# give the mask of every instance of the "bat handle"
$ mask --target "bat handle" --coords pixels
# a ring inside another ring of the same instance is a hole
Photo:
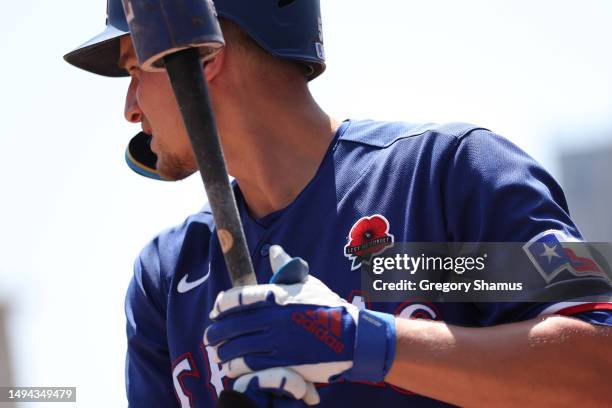
[[[227,170],[212,111],[198,51],[194,47],[165,56],[164,60],[174,93],[188,133],[214,217],[218,236],[233,287],[257,284],[256,277],[251,261],[236,203],[229,181]],[[256,404],[244,395],[234,391],[224,391],[220,397],[217,408],[257,408]]]
[[[233,192],[230,185],[226,166],[211,107],[198,50],[194,48],[189,48],[164,57],[165,64],[198,164],[215,221],[218,236],[233,287],[257,284],[246,241]],[[249,408],[257,408],[256,404],[244,395],[233,391],[224,391],[216,407]]]
[[[216,408],[263,408],[257,406],[252,400],[245,395],[236,391],[230,390],[225,390],[221,392],[218,400]]]

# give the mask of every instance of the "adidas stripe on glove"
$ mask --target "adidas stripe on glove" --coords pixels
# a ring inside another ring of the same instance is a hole
[[[396,340],[394,316],[387,314],[359,309],[338,296],[319,280],[309,275],[307,263],[299,258],[290,258],[278,245],[270,248],[270,257],[274,275],[270,284],[257,285],[234,288],[219,294],[210,316],[214,323],[208,327],[204,335],[204,344],[212,346],[213,357],[218,363],[222,363],[225,374],[232,378],[275,367],[289,367],[309,382],[330,382],[341,379],[378,382],[382,381],[390,369],[395,353]]]

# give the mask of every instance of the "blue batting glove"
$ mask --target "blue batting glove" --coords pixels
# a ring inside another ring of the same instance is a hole
[[[212,346],[212,356],[218,363],[222,363],[225,374],[231,378],[274,367],[289,367],[310,382],[329,382],[341,379],[381,382],[391,367],[395,353],[396,341],[394,316],[388,314],[359,309],[333,292],[319,280],[308,274],[308,266],[302,259],[289,257],[280,246],[273,246],[270,250],[271,265],[275,273],[270,284],[248,286],[231,289],[218,295],[210,316],[214,323],[208,327],[204,335],[204,344]]]

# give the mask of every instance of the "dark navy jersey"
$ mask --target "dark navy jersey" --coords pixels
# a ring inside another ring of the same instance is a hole
[[[570,218],[562,189],[541,166],[509,141],[485,129],[465,124],[421,125],[367,121],[345,121],[339,128],[314,177],[289,206],[259,219],[250,218],[238,186],[234,188],[258,282],[267,282],[272,274],[268,257],[269,245],[280,244],[291,256],[300,256],[309,263],[311,274],[319,278],[335,292],[353,304],[407,318],[427,318],[463,326],[479,327],[530,319],[544,313],[572,315],[593,323],[612,325],[612,304],[608,303],[384,303],[371,302],[360,291],[360,269],[355,257],[346,251],[352,229],[361,219],[383,221],[394,242],[526,242],[547,231],[555,231],[580,239],[580,234]],[[132,406],[214,407],[218,394],[232,382],[222,375],[219,365],[212,363],[202,340],[205,328],[211,323],[208,316],[218,293],[231,287],[210,210],[205,209],[186,220],[183,224],[162,233],[144,248],[135,264],[135,272],[126,297],[128,347],[126,373],[128,398]],[[372,384],[341,382],[320,386],[321,407],[355,406],[426,407],[445,404],[384,383]]]

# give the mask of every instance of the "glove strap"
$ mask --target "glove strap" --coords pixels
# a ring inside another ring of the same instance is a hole
[[[367,310],[361,310],[359,314],[355,344],[354,361],[352,367],[346,376],[349,380],[358,381],[382,382],[390,369],[395,356],[396,342],[395,317],[390,314]]]

